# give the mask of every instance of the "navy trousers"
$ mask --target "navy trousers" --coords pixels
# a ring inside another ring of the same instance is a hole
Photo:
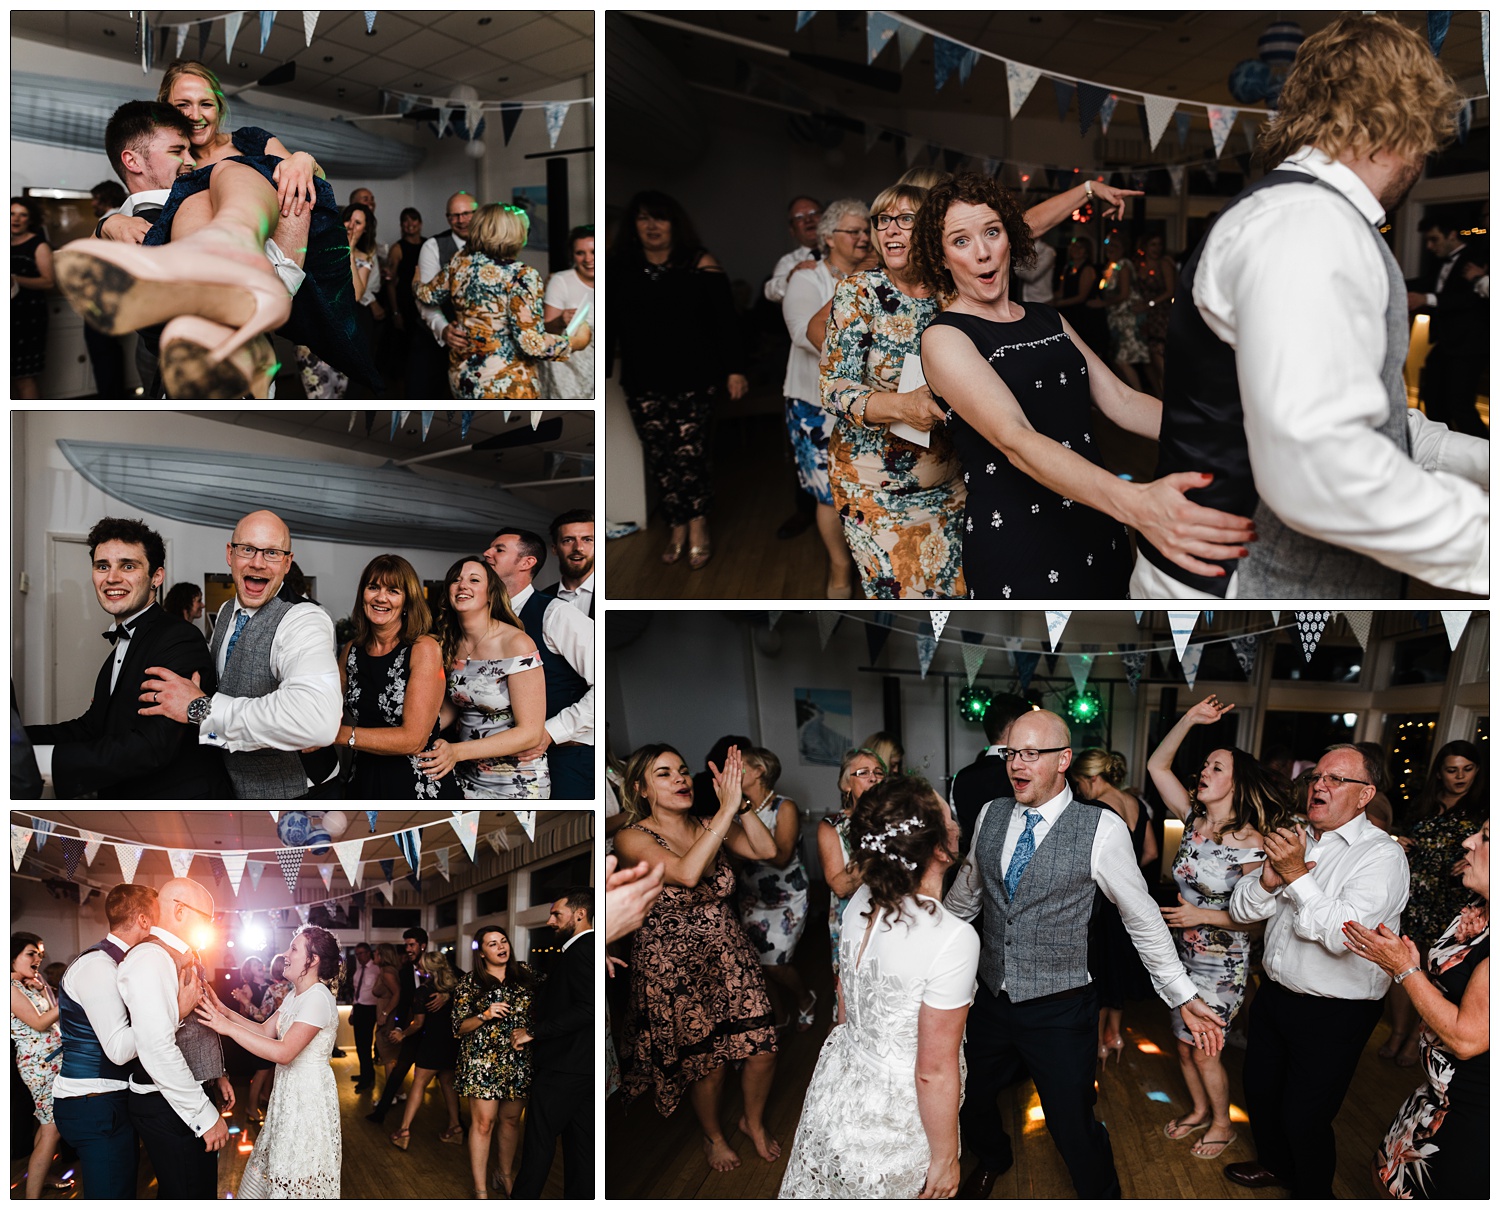
[[[139,1147],[129,1110],[129,1099],[132,1095],[127,1089],[92,1096],[59,1098],[54,1101],[55,1122],[62,1137],[77,1151],[83,1199],[132,1199],[136,1198]]]

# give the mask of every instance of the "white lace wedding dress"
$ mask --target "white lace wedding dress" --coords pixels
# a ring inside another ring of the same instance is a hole
[[[338,1028],[338,1014],[334,996],[321,982],[300,994],[293,992],[282,1004],[277,1017],[277,1038],[284,1038],[293,1024],[300,1021],[313,1025],[320,1031],[290,1064],[278,1064],[265,1121],[243,1174],[237,1195],[238,1199],[339,1199],[341,1183],[342,1141],[336,1078],[329,1063]]]
[[[925,897],[907,899],[903,920],[891,926],[889,912],[877,917],[862,956],[859,952],[867,933],[868,888],[860,887],[851,898],[843,918],[839,960],[847,1022],[836,1026],[826,1039],[805,1098],[795,1140],[779,1196],[783,1198],[915,1199],[924,1185],[930,1154],[918,1109],[915,1078],[919,1011],[924,1003],[939,1009],[959,1008],[972,1002],[981,941],[973,928]]]

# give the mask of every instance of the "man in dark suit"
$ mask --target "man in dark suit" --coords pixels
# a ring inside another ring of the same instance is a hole
[[[553,903],[548,922],[563,943],[562,951],[536,996],[531,1032],[518,1028],[512,1031],[512,1045],[517,1049],[532,1043],[534,1076],[523,1138],[521,1166],[511,1195],[512,1199],[539,1199],[551,1168],[558,1136],[563,1142],[563,1198],[592,1200],[594,1193],[594,1056],[595,1052],[593,890],[578,886]]]
[[[949,799],[960,827],[960,856],[967,854],[979,812],[985,804],[995,799],[1012,796],[1012,787],[1000,745],[1001,738],[1014,719],[1031,708],[1030,703],[1015,694],[1004,693],[996,696],[988,704],[983,722],[988,746],[978,759],[955,774],[950,790]]]
[[[114,625],[102,635],[114,645],[98,674],[92,705],[83,716],[68,722],[26,728],[44,771],[51,771],[58,798],[98,793],[114,798],[228,798],[233,796],[220,753],[197,743],[196,728],[166,718],[141,716],[139,698],[147,667],[164,666],[212,691],[216,680],[204,635],[183,619],[170,617],[153,599],[165,576],[163,539],[139,520],[105,517],[88,534],[94,585],[100,604]]]
[[[1408,293],[1408,309],[1430,314],[1429,339],[1431,347],[1420,375],[1422,400],[1430,419],[1442,422],[1454,430],[1483,438],[1489,434],[1476,409],[1476,397],[1487,388],[1489,343],[1487,293],[1481,294],[1475,285],[1488,269],[1471,244],[1466,243],[1457,222],[1430,215],[1420,225],[1427,251],[1437,258],[1438,268],[1432,280]]]

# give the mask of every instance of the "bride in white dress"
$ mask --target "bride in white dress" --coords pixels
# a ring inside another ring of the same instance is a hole
[[[940,903],[944,871],[956,861],[960,832],[949,808],[923,779],[897,776],[865,792],[851,818],[852,865],[859,867],[863,882],[846,907],[841,931],[839,1021],[826,1039],[808,1090],[779,1197],[886,1199],[953,1197],[959,1182],[958,1114],[964,1078],[961,1044],[979,961],[980,937],[970,925],[945,911]]]
[[[275,1016],[256,1023],[227,1008],[213,993],[198,1008],[199,1017],[217,1033],[234,1038],[245,1050],[278,1063],[265,1121],[248,1161],[236,1196],[240,1199],[336,1199],[340,1197],[342,1143],[336,1079],[329,1063],[338,1028],[337,1005],[329,984],[339,978],[340,958],[337,941],[329,931],[316,926],[305,926],[296,933],[286,958],[285,976],[294,986]]]

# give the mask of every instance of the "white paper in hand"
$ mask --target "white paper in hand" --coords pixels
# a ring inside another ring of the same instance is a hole
[[[919,354],[907,354],[904,359],[897,393],[908,393],[916,390],[926,384]],[[889,431],[894,435],[924,448],[930,448],[930,432],[920,431],[905,423],[897,421],[889,425]]]

